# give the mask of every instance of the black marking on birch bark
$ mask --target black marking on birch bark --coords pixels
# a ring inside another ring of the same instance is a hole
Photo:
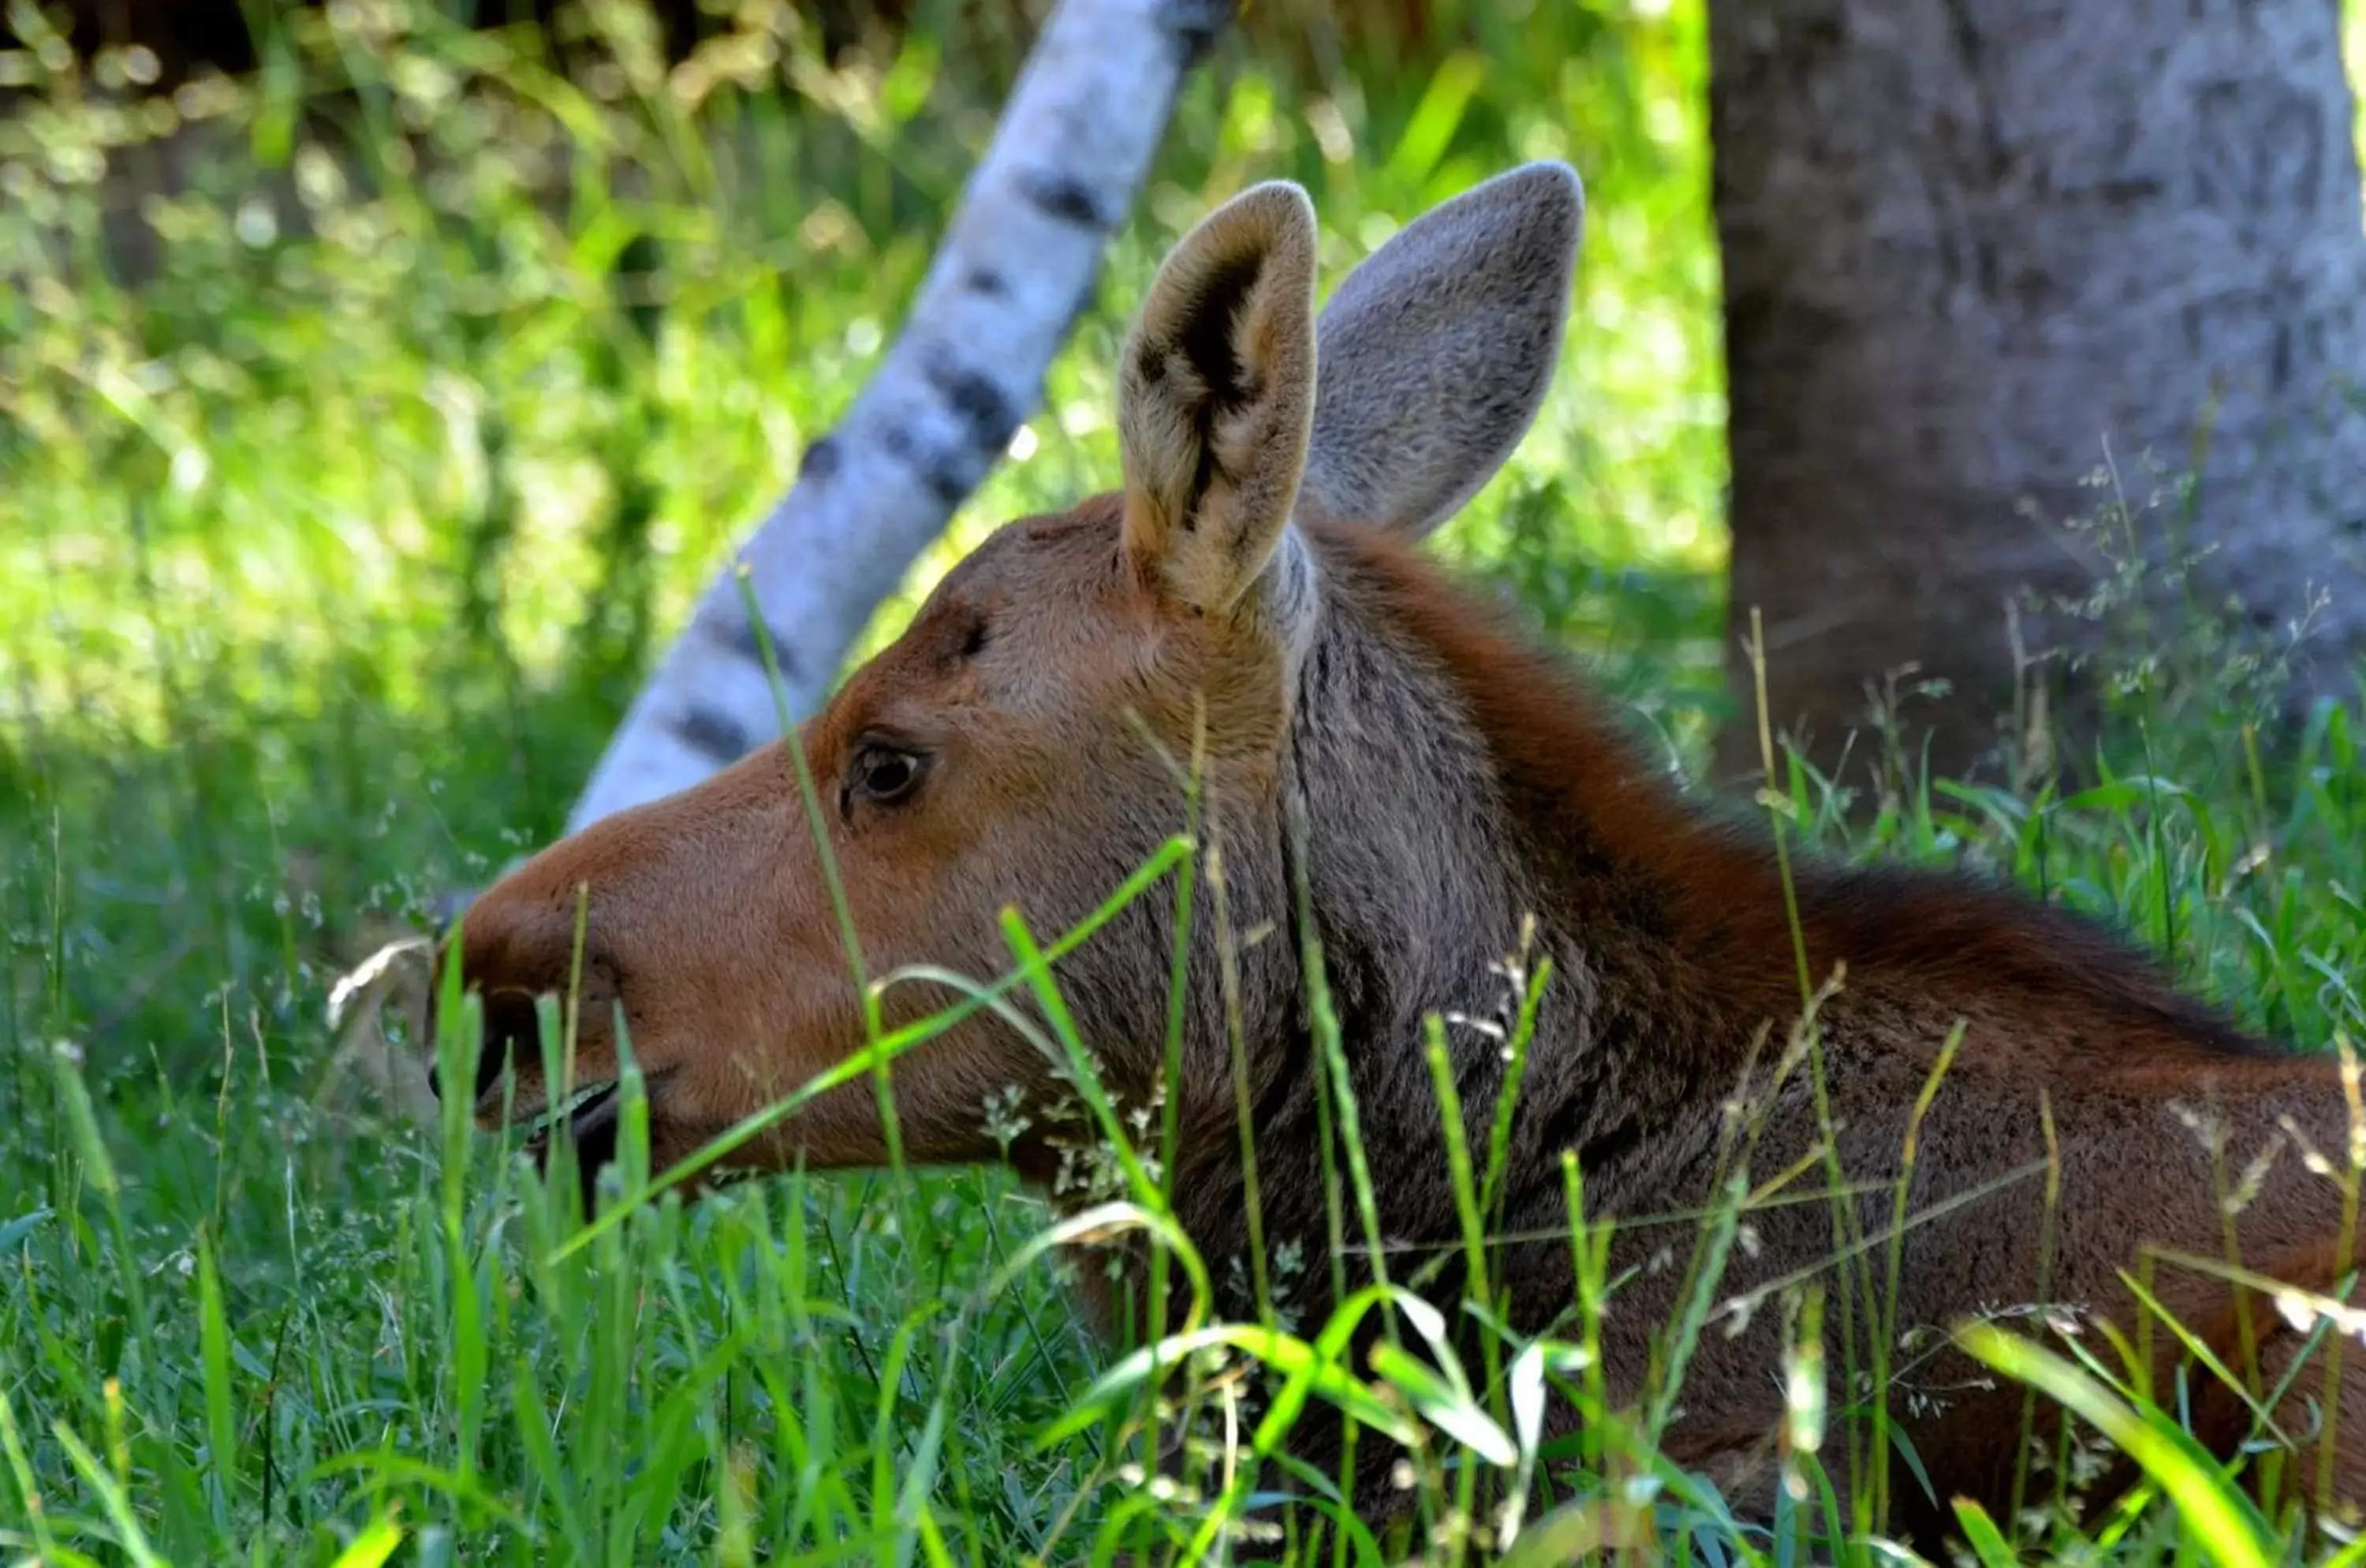
[[[666,728],[704,757],[724,762],[735,761],[752,749],[753,740],[745,728],[729,716],[711,707],[701,705],[693,705],[668,718]]]
[[[957,449],[939,449],[923,467],[923,476],[937,499],[950,511],[961,503],[982,478],[990,454],[982,456],[972,451]]]
[[[1008,279],[997,270],[990,266],[979,265],[969,269],[963,276],[963,286],[971,291],[984,296],[998,298],[1008,293]]]
[[[836,473],[842,464],[843,456],[834,436],[824,436],[809,445],[801,457],[798,468],[798,479],[802,481],[825,482]]]
[[[1021,421],[1019,409],[986,375],[960,364],[950,350],[940,348],[927,356],[924,377],[960,418],[970,441],[983,454],[999,453],[1008,444]]]
[[[1023,200],[1053,217],[1085,229],[1099,231],[1110,228],[1110,221],[1100,210],[1093,191],[1085,182],[1055,171],[1031,171],[1021,175],[1016,182],[1018,193]]]
[[[929,489],[932,496],[949,511],[960,505],[986,470],[994,452],[978,453],[955,446],[936,446],[925,450],[907,427],[895,423],[881,433],[880,446],[889,457],[911,469]]]
[[[768,628],[764,638],[760,640],[750,621],[744,615],[732,616],[720,629],[722,641],[734,654],[761,668],[765,656],[764,643],[769,641],[773,660],[784,683],[796,679],[800,666],[790,641],[778,628]]]
[[[1236,12],[1235,0],[1175,0],[1165,21],[1170,37],[1175,40],[1181,67],[1187,73],[1202,62],[1212,49],[1216,39],[1233,19]]]

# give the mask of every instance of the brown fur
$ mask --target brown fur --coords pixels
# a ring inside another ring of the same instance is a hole
[[[1640,758],[1579,681],[1412,548],[1445,498],[1470,493],[1526,426],[1557,343],[1577,217],[1573,180],[1522,170],[1408,226],[1318,327],[1324,366],[1384,364],[1389,346],[1493,367],[1457,378],[1408,373],[1400,399],[1324,378],[1292,515],[1310,371],[1289,315],[1301,276],[1293,205],[1270,195],[1181,244],[1128,355],[1162,344],[1184,362],[1126,382],[1126,491],[1004,528],[946,577],[907,630],[800,730],[868,975],[925,961],[986,979],[1009,966],[995,921],[1013,903],[1047,936],[1086,914],[1185,820],[1174,766],[1203,735],[1209,886],[1189,953],[1174,1201],[1231,1314],[1245,1315],[1248,1236],[1226,997],[1244,1033],[1268,1258],[1296,1245],[1309,1266],[1278,1283],[1299,1324],[1318,1325],[1332,1301],[1324,1142],[1301,947],[1320,942],[1397,1279],[1436,1260],[1435,1300],[1459,1297],[1459,1230],[1424,1040],[1429,1014],[1493,1015],[1526,916],[1553,964],[1512,1138],[1501,1232],[1499,1298],[1523,1333],[1546,1330],[1572,1306],[1560,1156],[1578,1156],[1592,1216],[1620,1221],[1604,1348],[1613,1394],[1629,1402],[1647,1386],[1694,1230],[1663,1220],[1710,1202],[1737,1156],[1755,1183],[1808,1164],[1731,1257],[1721,1301],[1812,1273],[1844,1316],[1813,1073],[1776,1068],[1804,1001],[1782,880],[1764,836],[1718,820]],[[1953,1026],[1966,1036],[1921,1127],[1896,1314],[1901,1332],[2042,1299],[2135,1325],[2123,1280],[2148,1245],[2215,1257],[2224,1234],[2210,1150],[2183,1118],[2214,1115],[2236,1173],[2290,1121],[2327,1154],[2347,1146],[2345,1100],[2329,1062],[2274,1053],[2175,990],[2132,950],[2068,914],[1963,878],[1808,865],[1794,879],[1809,976],[1846,976],[1817,1012],[1822,1083],[1861,1232],[1885,1234],[1911,1111]],[[681,795],[598,824],[543,852],[467,912],[463,971],[490,999],[563,987],[578,888],[590,894],[582,1077],[614,1075],[607,1008],[620,1005],[647,1078],[659,1167],[839,1060],[862,1040],[861,1010],[785,745]],[[1010,1153],[1023,1174],[1056,1183],[1059,1078],[1020,1033],[980,1015],[897,1062],[893,1079],[905,1151],[920,1163],[992,1159],[985,1103],[1013,1086],[1036,1122]],[[2022,1399],[1945,1349],[1918,1360],[1889,1403],[1942,1493],[1935,1507],[1898,1475],[1893,1527],[1928,1543],[1957,1493],[2005,1508],[2021,1448]],[[1148,1104],[1159,1083],[1174,922],[1164,890],[1138,902],[1058,965],[1062,994],[1121,1106]],[[1701,1337],[1667,1451],[1763,1506],[1782,1412],[1778,1305]],[[2342,1276],[2337,1190],[2286,1149],[2233,1222],[2245,1263],[2322,1290]],[[825,1096],[749,1152],[757,1167],[874,1165],[886,1147],[869,1084]],[[2271,1376],[2296,1342],[2272,1307],[2191,1270],[2160,1269],[2155,1288],[2234,1365],[2248,1321]],[[1493,1038],[1451,1025],[1451,1061],[1471,1144],[1482,1149],[1504,1065]],[[507,1002],[479,1089],[489,1117],[507,1056],[529,1110],[542,1094],[518,1003]],[[2337,1492],[2366,1501],[2366,1414],[2344,1398]],[[1394,1507],[1384,1445],[1359,1447],[1358,1506]],[[2197,1425],[2223,1450],[2241,1437],[2242,1404],[2203,1392]],[[891,1024],[952,999],[910,983],[885,992]],[[1335,1460],[1336,1428],[1311,1416],[1295,1439],[1318,1466]],[[2060,1190],[2047,1258],[2043,1179],[2050,1117]],[[2156,1382],[2173,1376],[2176,1342],[2157,1331]],[[1354,1247],[1339,1262],[1351,1288],[1371,1275]],[[1447,447],[1411,434],[1444,423],[1464,434]]]

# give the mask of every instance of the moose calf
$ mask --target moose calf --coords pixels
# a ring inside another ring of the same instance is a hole
[[[1722,1294],[1834,1270],[1836,1201],[1860,1235],[1886,1236],[1914,1109],[1954,1029],[1963,1037],[1920,1125],[1895,1303],[1899,1332],[2041,1300],[2134,1328],[2143,1249],[2239,1258],[2253,1273],[2326,1292],[2350,1270],[2338,1183],[2306,1168],[2294,1140],[2338,1157],[2349,1145],[2347,1102],[2333,1063],[2271,1050],[2176,992],[2139,956],[2074,917],[1997,888],[1922,873],[1797,868],[1795,925],[1773,849],[1686,802],[1560,662],[1415,549],[1491,477],[1531,424],[1560,347],[1583,207],[1574,175],[1543,163],[1500,175],[1408,225],[1347,276],[1318,314],[1315,213],[1297,186],[1259,185],[1209,215],[1163,263],[1118,367],[1122,488],[1002,528],[945,576],[907,629],[801,727],[851,923],[873,975],[922,962],[987,978],[1009,967],[997,914],[1015,905],[1041,932],[1078,921],[1184,825],[1178,761],[1200,758],[1204,841],[1220,845],[1224,927],[1190,923],[1172,1182],[1178,1217],[1220,1280],[1249,1245],[1236,1105],[1252,1122],[1266,1249],[1322,1260],[1286,1280],[1301,1324],[1320,1324],[1331,1299],[1321,1096],[1303,953],[1319,947],[1389,1240],[1459,1260],[1457,1209],[1425,1045],[1429,1015],[1493,1015],[1526,922],[1553,966],[1528,1054],[1496,1224],[1510,1237],[1564,1237],[1500,1247],[1494,1302],[1520,1332],[1538,1332],[1572,1305],[1562,1154],[1579,1161],[1592,1218],[1620,1220],[1603,1348],[1613,1398],[1635,1397],[1683,1285],[1655,1217],[1701,1210],[1742,1155],[1754,1182],[1803,1169],[1729,1257]],[[530,998],[568,987],[580,889],[588,890],[578,1071],[595,1086],[615,1077],[612,1012],[621,1010],[648,1090],[652,1158],[660,1169],[861,1047],[866,1025],[790,750],[776,742],[693,789],[600,822],[546,849],[477,900],[454,941],[490,1019],[476,1112],[499,1117],[506,1066],[523,1114],[548,1111]],[[2270,1301],[2193,1267],[2158,1270],[2153,1294],[2228,1366],[2287,1393],[2270,1411],[2311,1493],[2327,1426],[2333,1497],[2366,1501],[2366,1404],[2327,1405],[2322,1357]],[[1944,1348],[1884,1393],[1938,1495],[1901,1480],[1891,1529],[1933,1541],[1956,1495],[2003,1509],[2022,1449],[2022,1395]],[[1059,987],[1114,1097],[1139,1107],[1159,1093],[1168,1032],[1174,900],[1151,895],[1056,963]],[[896,1060],[891,1077],[904,1152],[920,1164],[1003,1158],[984,1108],[1015,1088],[1031,1111],[1062,1099],[1061,1073],[1018,1031],[983,1010]],[[1741,1499],[1770,1499],[1784,1416],[1779,1310],[1699,1338],[1665,1447]],[[873,1085],[833,1089],[739,1153],[754,1168],[877,1165],[887,1154]],[[1506,1064],[1498,1040],[1451,1023],[1451,1066],[1471,1145],[1483,1150]],[[2190,1415],[2221,1454],[2249,1437],[2246,1398],[2197,1371]],[[1357,1505],[1375,1517],[1401,1505],[1384,1443],[1358,1443]],[[1815,1010],[1821,1073],[1782,1061],[1804,1011],[1803,977],[1844,976]],[[1039,1183],[1057,1176],[1052,1121],[1040,1115],[1006,1156]],[[909,984],[883,998],[891,1027],[955,998]],[[573,1112],[586,1146],[614,1143],[614,1093]],[[1295,1438],[1335,1474],[1338,1428],[1309,1416]],[[2281,1143],[2244,1202],[2222,1202],[2225,1176]],[[1425,1286],[1457,1321],[1463,1274],[1451,1260]],[[2165,1389],[2185,1348],[2166,1328],[2148,1337]],[[1096,1308],[1144,1307],[1139,1274]],[[1825,1145],[1850,1186],[1823,1196]],[[1232,1019],[1242,1032],[1246,1084],[1235,1086]]]

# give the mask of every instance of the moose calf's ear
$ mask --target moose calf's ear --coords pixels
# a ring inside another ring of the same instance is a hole
[[[1194,608],[1211,613],[1231,609],[1263,571],[1289,524],[1305,460],[1316,386],[1313,321],[1317,234],[1313,209],[1304,190],[1285,181],[1253,186],[1207,217],[1180,241],[1161,267],[1127,342],[1120,369],[1119,424],[1125,483],[1123,536],[1126,550],[1144,578]]]
[[[1318,321],[1320,389],[1301,509],[1306,515],[1425,534],[1460,509],[1495,472],[1532,423],[1557,364],[1569,308],[1583,215],[1582,187],[1573,170],[1558,162],[1538,162],[1500,175],[1433,209],[1382,244],[1340,284]]]

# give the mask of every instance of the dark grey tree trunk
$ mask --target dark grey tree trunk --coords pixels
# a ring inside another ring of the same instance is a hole
[[[1719,779],[1754,773],[1759,753],[1746,640],[1753,605],[1763,611],[1772,720],[1821,763],[1874,750],[1866,693],[1907,663],[1954,684],[1951,697],[1906,705],[1906,756],[1928,735],[1934,767],[1957,773],[1991,755],[2014,710],[2017,660],[2004,604],[2025,586],[2052,596],[2087,592],[2099,569],[2062,522],[2108,498],[2082,481],[2112,457],[2139,510],[2158,481],[2146,456],[2172,472],[2199,467],[2182,555],[2205,546],[2191,591],[2209,604],[2238,597],[2252,625],[2272,632],[2320,604],[2297,662],[2307,682],[2349,689],[2366,613],[2366,256],[2352,113],[2332,0],[1710,0],[1715,205],[1725,270],[1732,475],[1731,672],[1745,712],[1719,736]],[[2028,650],[2079,647],[2092,624],[2056,615],[2020,628]],[[2181,502],[2144,513],[2157,538],[2189,510]],[[2087,712],[2075,672],[2052,711]]]

